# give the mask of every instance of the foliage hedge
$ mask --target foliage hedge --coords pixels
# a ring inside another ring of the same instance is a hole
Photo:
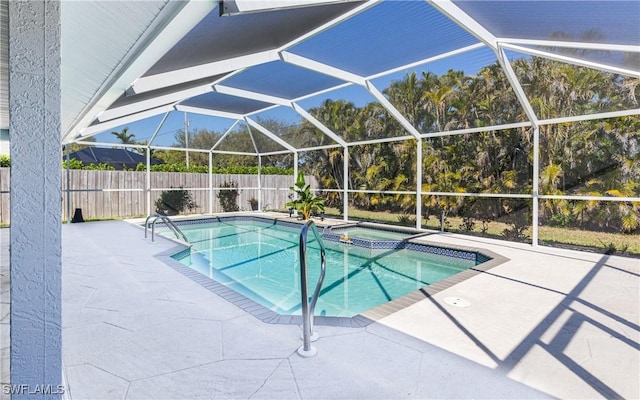
[[[188,169],[184,163],[151,165],[151,172],[175,172],[198,173],[208,173],[208,167],[197,165],[190,165]],[[258,166],[241,166],[219,167],[214,166],[211,171],[215,174],[227,174],[254,175],[258,174]],[[94,170],[115,170],[115,168],[105,163],[95,164],[86,164],[76,159],[69,159],[69,169]],[[265,175],[293,175],[293,168],[286,168],[271,166],[262,166],[261,173]],[[0,167],[10,167],[10,156],[6,155],[0,154]],[[146,171],[146,164],[139,163],[135,169],[124,169],[131,171]],[[63,170],[67,168],[67,161],[63,159],[62,166]]]
[[[199,165],[191,165],[188,167],[183,163],[167,163],[163,164],[151,165],[150,171],[155,172],[179,172],[202,173],[208,173],[208,167]],[[258,175],[258,166],[248,166],[236,165],[238,166],[218,167],[213,165],[212,173],[217,174],[230,174],[253,175]],[[271,166],[263,166],[261,169],[261,173],[265,175],[293,175],[293,168],[286,168]],[[136,171],[146,171],[146,165],[141,163],[136,166]]]
[[[198,173],[208,173],[208,167],[199,165],[191,165],[187,168],[186,164],[182,163],[164,163],[166,164],[151,165],[151,172],[175,172]],[[258,166],[239,166],[220,167],[214,166],[211,173],[219,174],[258,175]],[[94,163],[86,164],[76,159],[69,159],[69,169],[94,170],[115,170],[115,168],[105,163],[95,164]],[[262,166],[261,173],[265,175],[293,175],[293,168],[286,168],[271,166]],[[10,167],[10,155],[0,154],[0,167]],[[146,171],[146,165],[140,162],[135,169],[124,169],[131,171]],[[67,160],[63,160],[62,165],[63,170],[67,168]]]

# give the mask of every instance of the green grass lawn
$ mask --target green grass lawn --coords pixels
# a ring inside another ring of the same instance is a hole
[[[631,235],[627,234],[598,232],[549,226],[540,226],[538,232],[540,244],[544,245],[574,247],[583,247],[595,251],[603,253],[607,250],[615,250],[615,254],[640,256],[640,235]],[[509,224],[497,221],[489,222],[485,233],[482,232],[482,222],[476,220],[472,232],[462,228],[462,218],[450,216],[447,220],[449,224],[445,231],[498,238],[504,238],[503,231],[510,228]],[[377,212],[349,209],[349,220],[361,220],[399,225],[400,214],[384,212]],[[433,217],[423,221],[422,228],[440,230],[440,219]],[[336,217],[341,216],[336,208],[327,208],[325,212],[327,216]],[[529,239],[531,236],[531,227],[524,232]],[[414,221],[411,226],[416,226]]]

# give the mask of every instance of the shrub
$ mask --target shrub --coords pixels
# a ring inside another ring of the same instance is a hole
[[[415,218],[408,214],[404,213],[397,217],[398,223],[399,225],[406,226],[414,226],[415,224]]]
[[[529,223],[527,217],[524,213],[520,215],[514,215],[511,219],[511,221],[506,223],[510,226],[502,231],[502,235],[505,239],[509,240],[522,242],[528,239],[526,232],[529,228]]]
[[[482,222],[481,234],[486,235],[488,231],[490,221],[486,219],[483,219]]]
[[[0,167],[10,167],[10,156],[6,154],[0,154]]]
[[[258,210],[258,201],[256,198],[252,197],[253,198],[250,198],[248,202],[252,211]]]
[[[81,161],[71,157],[68,164],[70,169],[79,170],[115,170],[115,168],[109,164],[103,163],[96,164],[92,163],[86,165]],[[65,159],[62,163],[62,168],[65,169],[67,168],[67,160]]]
[[[627,251],[629,245],[625,245],[620,248],[619,248],[612,242],[611,242],[607,244],[603,243],[599,238],[598,240],[603,244],[604,250],[604,254],[608,255],[623,254]]]
[[[157,213],[165,215],[175,215],[187,209],[191,210],[197,207],[190,192],[181,187],[180,189],[165,191],[161,192],[160,198],[156,200],[155,204]]]
[[[560,213],[556,213],[549,219],[548,224],[551,226],[567,227],[575,225],[577,219],[574,215],[570,214]]]
[[[235,181],[227,182],[225,181],[221,186],[221,188],[227,188],[229,189],[220,190],[217,195],[217,197],[219,200],[222,208],[224,212],[228,212],[239,211],[239,207],[237,203],[237,198],[239,194],[239,190],[237,189],[237,185]]]
[[[459,225],[459,229],[462,231],[467,232],[471,232],[474,230],[475,226],[475,222],[473,218],[474,217],[463,217],[462,220],[461,224]]]

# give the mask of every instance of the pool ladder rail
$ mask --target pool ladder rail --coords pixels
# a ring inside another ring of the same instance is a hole
[[[175,234],[177,239],[181,239],[186,243],[188,243],[188,240],[186,236],[175,224],[169,217],[164,215],[158,214],[151,214],[146,218],[145,223],[145,240],[148,235],[147,233],[149,225],[149,220],[153,218],[153,220],[151,223],[151,243],[155,242],[155,226],[158,220],[161,220]]]
[[[321,236],[318,231],[314,222],[310,220],[305,223],[301,229],[299,243],[300,265],[301,289],[301,300],[303,327],[303,345],[297,351],[300,356],[305,357],[312,357],[318,352],[310,343],[318,339],[318,335],[313,332],[314,316],[314,311],[324,279],[326,270],[326,264],[325,247]],[[320,275],[311,299],[308,298],[307,279],[307,238],[309,230],[313,233],[320,246],[321,263],[320,268]]]

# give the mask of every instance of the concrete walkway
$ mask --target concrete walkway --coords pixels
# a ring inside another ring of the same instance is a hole
[[[485,247],[512,260],[363,328],[317,327],[320,339],[314,344],[319,353],[311,359],[300,358],[295,351],[301,344],[299,326],[265,324],[163,263],[153,255],[175,248],[176,243],[161,238],[155,245],[143,240],[142,229],[121,221],[64,225],[63,231],[63,357],[69,393],[73,399],[201,399],[209,398],[332,399],[467,398],[581,398],[614,397],[639,398],[640,331],[638,291],[640,283],[640,260],[559,250],[542,250],[496,241],[475,242],[452,235],[431,235],[429,241],[457,242],[466,246]],[[461,309],[447,304],[443,299],[452,296],[464,297],[471,305]]]

